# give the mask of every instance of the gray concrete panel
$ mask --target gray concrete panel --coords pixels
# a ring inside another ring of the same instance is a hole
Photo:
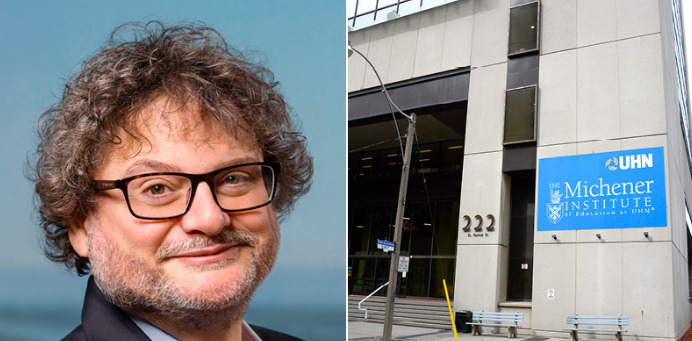
[[[623,275],[622,271],[623,257],[622,243],[582,243],[577,245],[576,256],[577,261],[576,268],[575,313],[581,315],[623,315]]]
[[[360,51],[365,54],[379,74],[385,84],[388,83],[387,76],[389,72],[391,50],[393,39],[394,26],[392,22],[389,22],[378,25],[376,25],[369,29],[370,33],[370,41],[367,53]],[[362,88],[367,88],[381,85],[380,84],[376,75],[372,70],[366,70],[364,77]]]
[[[577,3],[577,46],[581,47],[608,42],[615,41],[617,37],[617,23],[616,4],[615,0],[579,0]]]
[[[440,6],[420,13],[420,27],[418,33],[418,38],[415,52],[416,58],[415,58],[413,74],[416,77],[441,71],[441,61],[447,6]]]
[[[578,111],[577,128],[579,141],[602,140],[615,138],[619,137],[619,115],[617,57],[617,43],[607,43],[579,49],[578,54],[578,69],[577,73],[578,85],[577,101]]]
[[[348,88],[349,92],[363,89],[363,85],[364,77],[366,72],[373,72],[365,60],[361,56],[354,52],[352,56],[348,58],[347,68]],[[370,39],[370,30],[361,30],[349,33],[349,40],[352,46],[365,55],[368,56],[368,51]]]
[[[562,51],[575,48],[577,45],[577,0],[543,0],[541,3],[541,50],[542,54],[549,54],[558,51]]]
[[[639,337],[659,337],[668,338],[675,337],[672,333],[674,329],[674,320],[670,314],[673,310],[673,273],[671,265],[673,265],[671,244],[666,242],[623,243],[623,263],[622,274],[623,278],[622,313],[630,317],[630,336]]]
[[[475,153],[502,150],[504,119],[505,91],[506,76],[506,63],[471,70],[469,93],[465,151],[466,155]]]
[[[386,78],[388,83],[412,78],[414,73],[413,70],[416,57],[416,52],[418,41],[418,30],[420,26],[420,16],[416,15],[409,15],[396,20],[392,23],[394,26],[394,33],[390,55],[390,67]]]
[[[533,308],[532,314],[533,322],[531,327],[535,329],[550,330],[561,330],[565,325],[566,316],[575,314],[576,268],[576,245],[571,243],[564,244],[536,244],[534,250],[534,269],[532,302]],[[548,296],[551,289],[552,297]]]
[[[455,278],[455,293],[453,310],[490,311],[497,311],[498,296],[499,270],[498,265],[500,264],[501,250],[507,248],[497,245],[460,245],[457,249],[457,262]]]
[[[479,67],[503,62],[507,61],[509,29],[509,1],[501,0],[476,0],[473,35],[471,62],[472,67]]]
[[[509,223],[501,213],[505,211],[502,207],[503,189],[503,175],[501,170],[502,164],[502,152],[466,155],[462,181],[462,190],[463,196],[460,201],[458,243],[464,245],[491,244],[498,244],[499,236]],[[494,231],[486,231],[488,213],[494,215],[496,219]],[[479,214],[484,221],[483,231],[474,231],[474,227],[478,226],[478,221],[474,217]],[[463,218],[466,214],[471,219],[470,231],[466,232],[461,229],[467,225],[467,221]]]
[[[473,16],[475,1],[459,1],[451,3],[447,7],[447,18],[445,24],[444,38],[443,43],[441,61],[441,68],[445,70],[468,66],[471,64],[471,58],[473,31],[474,15]]]
[[[562,143],[572,143],[577,141],[577,50],[570,50],[541,56],[539,78],[539,95],[537,120],[538,124],[538,146]]]
[[[657,1],[647,0],[616,0],[617,16],[617,35],[618,39],[625,39],[637,36],[651,34],[660,32],[659,16],[654,14],[658,12],[658,5]],[[666,2],[670,5],[670,1]]]
[[[624,137],[659,134],[665,133],[666,125],[663,81],[660,38],[657,34],[618,41],[618,73],[619,81],[618,88],[620,112],[620,136]]]

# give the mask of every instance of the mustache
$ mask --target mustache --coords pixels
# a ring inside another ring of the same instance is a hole
[[[229,229],[224,229],[219,234],[212,236],[200,235],[196,235],[182,241],[165,245],[158,249],[156,255],[158,262],[161,262],[178,254],[216,245],[248,245],[255,249],[258,243],[258,238],[254,233]]]

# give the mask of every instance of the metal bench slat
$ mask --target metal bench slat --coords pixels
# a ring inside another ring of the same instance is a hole
[[[592,329],[572,328],[563,328],[563,330],[570,330],[586,332],[626,332],[629,330],[623,330],[603,329]]]

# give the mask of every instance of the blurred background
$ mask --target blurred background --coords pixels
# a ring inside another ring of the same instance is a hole
[[[245,53],[250,60],[263,63],[271,69],[293,111],[302,121],[303,130],[315,159],[316,170],[312,190],[300,201],[291,215],[281,224],[282,242],[278,261],[273,271],[257,292],[246,315],[247,322],[282,331],[309,340],[344,340],[346,331],[345,282],[346,277],[345,156],[346,107],[344,3],[337,1],[211,1],[197,2],[173,1],[145,1],[91,2],[74,1],[54,1],[0,2],[0,118],[0,178],[3,184],[0,199],[0,340],[55,340],[63,337],[79,324],[86,278],[74,275],[61,265],[52,263],[43,256],[40,230],[34,208],[33,186],[26,178],[27,162],[31,163],[37,139],[36,122],[39,115],[59,100],[65,80],[80,69],[83,60],[97,52],[115,27],[125,22],[157,20],[170,24],[200,21],[219,30],[229,43]]]

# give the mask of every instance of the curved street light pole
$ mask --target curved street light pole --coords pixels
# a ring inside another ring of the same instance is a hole
[[[383,334],[383,341],[391,341],[394,307],[394,302],[396,294],[398,275],[398,264],[401,246],[400,243],[402,234],[405,208],[410,165],[411,154],[416,125],[416,114],[407,115],[401,111],[392,100],[384,84],[372,63],[359,51],[351,46],[349,42],[348,47],[349,58],[353,51],[360,55],[370,66],[375,73],[378,79],[388,101],[399,113],[408,119],[408,128],[406,131],[406,146],[403,152],[403,160],[395,224],[394,237],[394,250],[390,257],[389,283],[387,290],[387,296]]]

